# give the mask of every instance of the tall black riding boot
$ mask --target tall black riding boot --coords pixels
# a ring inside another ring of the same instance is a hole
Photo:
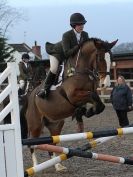
[[[37,95],[42,98],[47,98],[49,94],[50,90],[50,88],[54,82],[55,80],[56,74],[55,74],[50,71],[49,72],[45,80],[44,84],[44,88],[40,90],[40,91]]]

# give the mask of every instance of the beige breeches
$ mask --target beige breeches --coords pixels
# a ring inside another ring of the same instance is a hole
[[[50,71],[55,74],[56,74],[58,69],[59,63],[59,62],[56,57],[55,57],[51,55],[49,56],[50,58]]]

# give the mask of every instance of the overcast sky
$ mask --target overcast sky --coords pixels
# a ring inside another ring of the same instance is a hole
[[[133,42],[133,0],[7,0],[12,7],[21,8],[24,10],[27,21],[21,21],[11,28],[8,32],[9,43],[20,43],[25,42],[31,47],[34,43],[35,39],[43,48],[46,41],[52,42],[56,42],[60,41],[63,33],[71,28],[69,24],[69,19],[71,14],[77,12],[82,13],[85,17],[87,21],[84,30],[88,32],[90,37],[96,37],[100,38],[104,40],[112,41],[118,38],[119,40],[118,44],[125,42]]]

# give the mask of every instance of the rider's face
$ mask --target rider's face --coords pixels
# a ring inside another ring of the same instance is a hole
[[[75,26],[75,30],[79,33],[81,33],[82,32],[84,28],[84,24],[78,24]]]
[[[29,61],[29,59],[26,58],[22,60],[25,62],[26,63],[30,62]]]

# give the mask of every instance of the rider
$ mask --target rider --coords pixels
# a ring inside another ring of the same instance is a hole
[[[19,89],[18,94],[20,95],[24,94],[27,81],[28,81],[28,79],[32,77],[32,68],[29,62],[30,59],[29,54],[25,53],[22,55],[22,61],[19,62],[19,69],[20,73],[18,77],[19,87]]]
[[[63,60],[67,59],[71,56],[74,56],[78,51],[82,44],[87,40],[88,40],[88,33],[84,31],[83,30],[84,26],[87,21],[86,21],[84,16],[80,13],[73,13],[70,17],[70,24],[72,28],[72,30],[70,30],[64,33],[62,37],[62,41],[55,44],[52,44],[47,42],[46,45],[46,50],[49,55],[50,53],[50,70],[45,80],[44,87],[38,94],[39,97],[43,98],[47,98],[50,91],[50,88],[53,83],[54,83],[57,71],[60,63],[64,61]]]

